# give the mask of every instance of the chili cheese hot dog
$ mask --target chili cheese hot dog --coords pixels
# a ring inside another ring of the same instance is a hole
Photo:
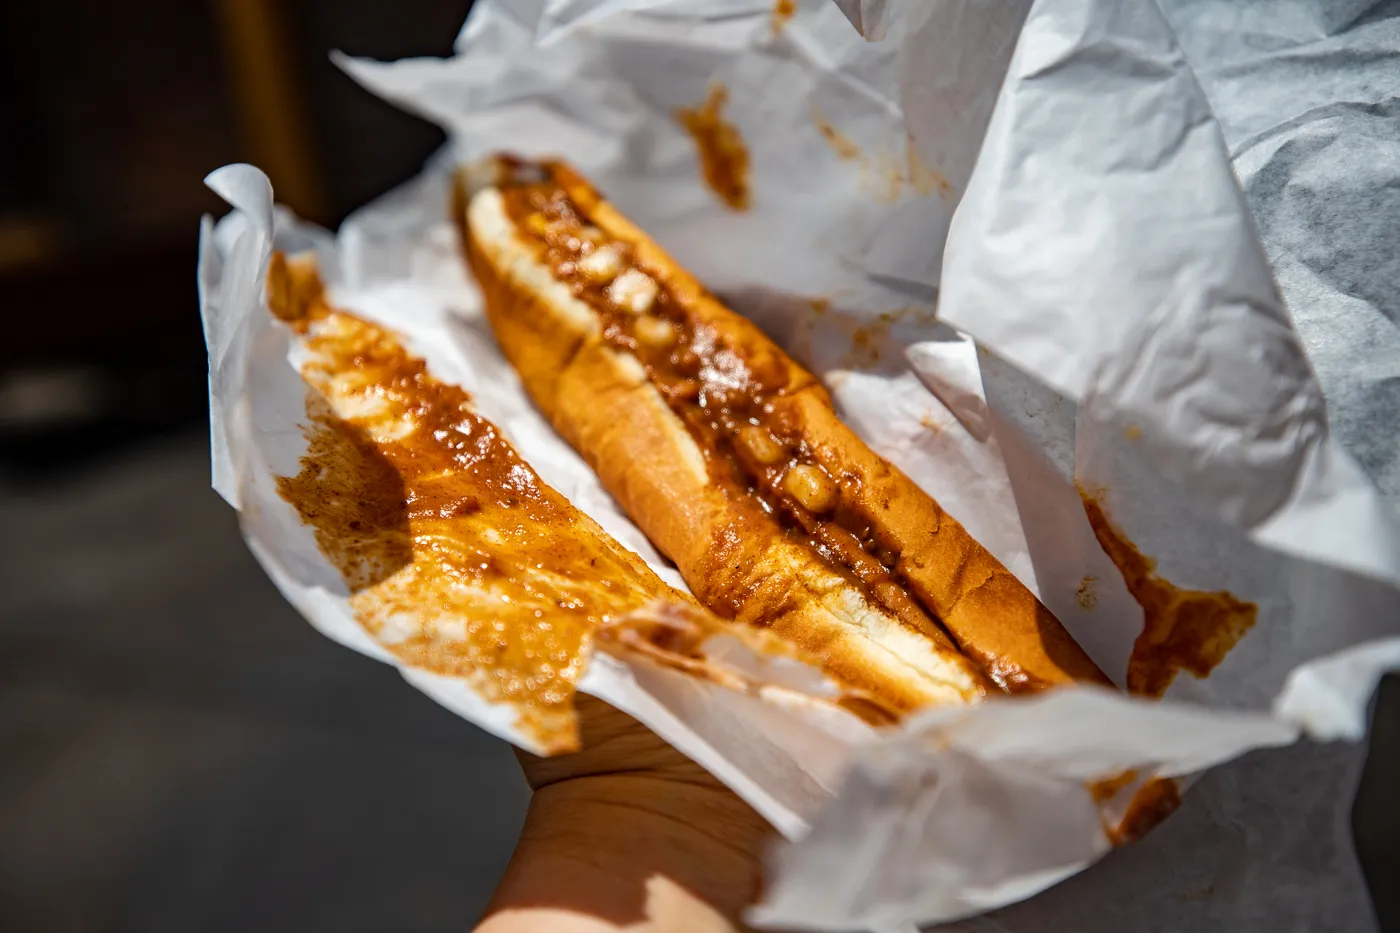
[[[821,384],[742,316],[728,309],[565,164],[531,165],[500,159],[492,183],[473,189],[464,173],[459,179],[456,214],[469,264],[481,286],[491,326],[530,395],[660,550],[673,560],[701,603],[722,616],[770,629],[821,660],[830,672],[900,708],[975,701],[988,691],[1027,692],[1073,681],[1110,682],[1034,595],[904,474],[874,453],[838,419]]]

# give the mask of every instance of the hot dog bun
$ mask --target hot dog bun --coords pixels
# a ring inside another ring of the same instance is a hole
[[[873,452],[838,419],[821,384],[745,319],[723,305],[573,171],[558,162],[531,166],[501,159],[489,185],[460,178],[455,209],[468,261],[482,288],[489,322],[531,396],[658,548],[674,562],[700,602],[720,615],[772,630],[817,658],[834,674],[900,708],[975,701],[991,690],[1034,690],[1078,680],[1109,682],[1036,597],[909,478]]]

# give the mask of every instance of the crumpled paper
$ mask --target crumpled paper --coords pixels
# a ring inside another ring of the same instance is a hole
[[[527,155],[564,154],[670,250],[822,376],[848,423],[929,491],[1049,605],[1104,669],[1121,682],[1144,615],[1089,526],[1076,484],[1092,492],[1164,579],[1199,590],[1227,590],[1260,606],[1256,624],[1206,680],[1179,674],[1162,704],[1085,689],[926,714],[879,738],[656,670],[637,658],[599,655],[582,686],[634,714],[731,785],[793,841],[777,850],[755,922],[824,929],[887,928],[976,914],[1029,896],[1080,870],[1110,849],[1104,815],[1085,787],[1114,775],[1191,776],[1249,750],[1364,734],[1366,702],[1381,672],[1400,663],[1397,515],[1329,432],[1324,395],[1274,283],[1211,108],[1167,21],[1149,0],[1044,0],[1034,3],[803,2],[790,18],[767,3],[742,0],[481,0],[447,61],[341,62],[365,86],[448,127],[458,159],[506,148]],[[300,394],[287,339],[259,309],[261,262],[271,245],[317,248],[337,302],[402,332],[440,377],[463,383],[545,479],[660,570],[656,554],[525,400],[484,325],[445,220],[447,158],[409,185],[354,215],[333,239],[274,213],[264,181],[247,169],[224,170],[211,181],[239,210],[205,232],[200,281],[210,353],[215,486],[240,509],[248,542],[287,597],[327,634],[375,656],[386,656],[354,623],[307,534],[271,492],[270,475],[295,471]],[[1280,851],[1302,852],[1301,876],[1323,869],[1349,907],[1328,906],[1334,920],[1368,922],[1344,839],[1277,841],[1305,802],[1327,801],[1328,833],[1349,787],[1270,797],[1272,820],[1241,824],[1259,775],[1255,757],[1199,779],[1181,812],[1145,841],[1039,899],[973,923],[1032,930],[1052,916],[1081,926],[1189,913],[1197,929],[1282,916],[1289,903],[1247,880]],[[702,184],[694,146],[674,112],[698,106],[718,88],[750,155],[752,209],[735,213]],[[406,670],[404,676],[461,714],[517,742],[507,717],[446,679]],[[1329,750],[1302,744],[1274,759],[1294,763]],[[1374,371],[1330,381],[1363,392]],[[1217,844],[1208,868],[1182,854]]]

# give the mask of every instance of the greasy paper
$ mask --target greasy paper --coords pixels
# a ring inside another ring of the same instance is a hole
[[[1204,678],[1173,668],[1164,704],[1087,690],[927,714],[881,737],[843,720],[687,678],[626,653],[597,656],[582,686],[638,717],[741,793],[794,842],[774,852],[771,884],[755,921],[838,930],[953,919],[1022,899],[1082,869],[1110,849],[1112,802],[1100,806],[1088,789],[1116,776],[1190,776],[1252,749],[1289,745],[1300,736],[1360,738],[1372,684],[1397,659],[1397,516],[1328,425],[1382,417],[1379,405],[1339,417],[1335,410],[1384,386],[1384,368],[1314,370],[1304,320],[1352,319],[1346,307],[1314,308],[1305,289],[1279,294],[1252,218],[1273,206],[1241,195],[1213,108],[1228,108],[1233,72],[1204,92],[1167,21],[1149,0],[1045,0],[1035,3],[801,3],[792,17],[744,0],[479,2],[447,60],[340,61],[365,86],[446,126],[454,146],[418,179],[353,216],[332,239],[273,212],[264,181],[248,168],[224,170],[211,183],[240,209],[206,232],[200,281],[210,353],[215,486],[241,511],[248,541],[286,596],[329,636],[381,658],[387,655],[357,627],[307,532],[272,491],[272,476],[296,472],[301,397],[289,339],[259,307],[261,265],[271,245],[318,248],[336,302],[403,333],[438,377],[463,384],[542,477],[665,575],[670,570],[531,407],[492,342],[445,216],[448,164],[505,148],[526,155],[564,154],[670,251],[821,376],[851,427],[922,486],[1037,593],[1116,682],[1129,683],[1144,623],[1170,626],[1172,616],[1141,605],[1165,594],[1224,594],[1253,610]],[[1191,846],[1218,847],[1217,877],[1266,865],[1276,826],[1255,825],[1230,848],[1217,841],[1250,804],[1209,773],[1187,792],[1183,810],[1136,847],[1051,893],[1061,918],[1189,908],[1197,926],[1268,916],[1278,905],[1239,886],[1204,889]],[[743,198],[725,197],[706,173],[692,115],[710,113],[744,146]],[[405,670],[409,680],[472,721],[518,743],[508,715],[447,679]],[[1319,868],[1356,882],[1354,864],[1330,865],[1343,840],[1311,850]],[[1035,902],[997,915],[1000,928],[1036,929]],[[1156,854],[1135,876],[1118,867],[1140,849]],[[1239,133],[1267,133],[1267,120],[1242,112]],[[1326,798],[1342,813],[1350,789],[1337,782]],[[1141,555],[1137,577],[1119,571],[1128,553]],[[1240,147],[1240,169],[1270,144]],[[1183,3],[1171,23],[1197,21]]]

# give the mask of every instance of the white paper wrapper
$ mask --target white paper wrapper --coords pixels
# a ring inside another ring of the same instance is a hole
[[[1323,395],[1275,287],[1213,115],[1166,22],[1149,0],[1044,0],[1032,3],[805,2],[790,20],[749,0],[480,0],[449,61],[341,62],[366,87],[446,125],[463,159],[504,148],[526,155],[564,154],[694,271],[822,375],[849,424],[938,499],[1048,604],[1105,670],[1121,681],[1144,615],[1090,529],[1075,482],[1096,491],[1117,525],[1178,586],[1231,592],[1260,606],[1257,622],[1207,680],[1180,674],[1160,705],[1090,690],[930,713],[885,736],[822,707],[727,691],[623,655],[597,657],[582,687],[640,718],[743,795],[793,841],[774,853],[770,887],[754,921],[820,929],[887,928],[970,915],[1024,898],[1087,866],[1111,847],[1087,784],[1132,769],[1142,777],[1192,775],[1253,749],[1364,735],[1367,700],[1381,671],[1400,663],[1400,521],[1328,431]],[[260,305],[261,274],[270,246],[317,249],[336,302],[400,331],[439,377],[463,384],[544,478],[665,575],[654,551],[532,408],[494,347],[446,221],[446,157],[416,181],[354,215],[333,239],[274,212],[265,179],[246,166],[221,170],[210,183],[239,209],[203,235],[200,283],[210,354],[215,487],[240,510],[249,544],[287,597],[328,636],[386,661],[391,658],[355,624],[339,581],[270,479],[296,470],[303,391],[288,358],[295,348]],[[1281,916],[1289,903],[1256,886],[1219,883],[1290,851],[1328,879],[1340,930],[1369,922],[1345,838],[1279,838],[1301,807],[1324,803],[1330,833],[1351,789],[1308,777],[1267,802],[1208,774],[1158,834],[1043,899],[996,915],[997,929],[1042,929],[1047,916],[1082,927],[1189,913],[1197,929]],[[672,113],[699,104],[718,83],[751,156],[752,209],[735,214],[701,183],[694,145]],[[479,725],[526,746],[510,716],[449,679],[405,670],[412,683]],[[1184,854],[1220,844],[1239,837],[1207,876]],[[741,652],[730,660],[774,677],[780,672]],[[1273,760],[1295,763],[1319,751],[1302,747]],[[1258,776],[1248,762],[1220,773]]]

